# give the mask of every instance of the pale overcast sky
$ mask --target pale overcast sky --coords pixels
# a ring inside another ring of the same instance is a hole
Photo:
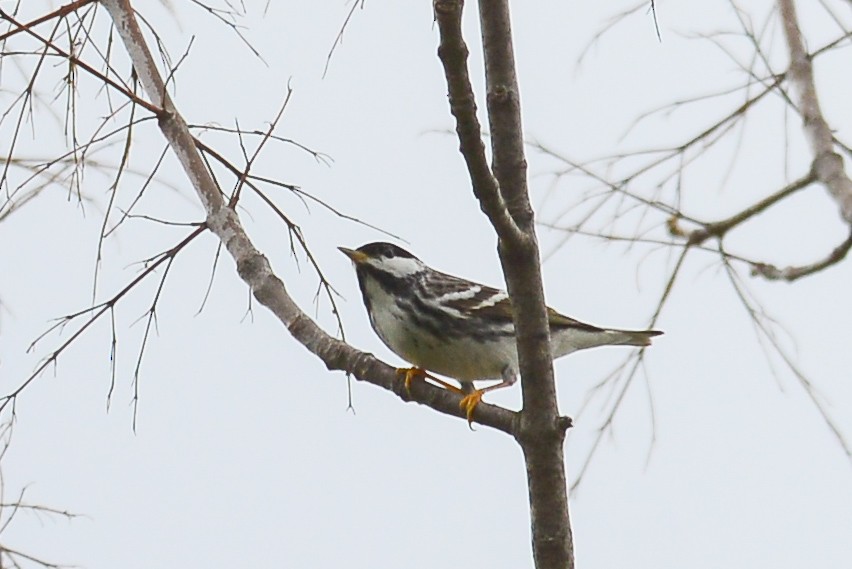
[[[308,354],[264,308],[252,302],[229,257],[220,259],[210,297],[199,315],[218,245],[208,233],[181,254],[169,274],[139,374],[137,427],[133,432],[134,370],[156,281],[147,282],[116,309],[117,373],[110,407],[110,322],[97,323],[18,399],[11,447],[2,460],[4,503],[26,488],[27,501],[82,515],[71,522],[23,512],[0,536],[0,544],[60,563],[95,569],[146,567],[363,567],[532,568],[526,484],[520,450],[508,436],[441,415],[364,383],[352,384],[353,412],[347,410],[347,379]],[[746,314],[713,256],[693,257],[656,326],[666,332],[646,353],[645,379],[635,381],[571,504],[578,568],[852,568],[852,469],[848,458],[794,377],[775,360],[774,376]],[[175,0],[173,13],[137,2],[175,60],[192,45],[175,78],[175,101],[190,123],[264,129],[292,85],[292,99],[277,133],[333,157],[328,167],[288,144],[268,146],[254,171],[295,185],[346,213],[400,236],[398,242],[437,269],[502,287],[493,231],[475,203],[452,129],[430,2],[369,2],[355,13],[323,79],[326,56],[351,5],[342,2],[247,2],[243,33],[264,58],[256,59],[233,32],[190,2]],[[657,3],[662,42],[658,41],[650,14],[641,8],[593,45],[580,65],[577,57],[612,15],[633,3],[514,2],[515,34],[526,135],[578,160],[682,142],[733,106],[704,104],[644,123],[626,139],[620,137],[638,114],[674,101],[737,85],[743,72],[702,34],[739,28],[729,3]],[[110,179],[91,171],[84,177],[85,208],[55,187],[0,224],[0,385],[6,394],[75,329],[47,336],[27,354],[28,345],[57,318],[90,305],[94,263]],[[541,230],[548,304],[576,318],[611,327],[643,328],[653,312],[674,259],[667,251],[574,238],[558,249],[563,233]],[[781,338],[817,387],[841,433],[852,438],[850,263],[790,285],[746,279],[790,334]],[[792,141],[785,171],[781,116],[768,111],[720,148],[717,165],[701,167],[683,180],[684,206],[701,219],[722,218],[800,175],[810,158],[802,139]],[[402,364],[371,331],[350,262],[335,248],[391,238],[279,190],[269,191],[303,231],[337,291],[348,341],[396,365]],[[842,241],[845,229],[824,189],[816,188],[732,239],[731,245],[780,265],[811,262]],[[566,446],[568,476],[575,479],[601,422],[601,397],[577,417],[592,388],[630,349],[605,348],[565,357],[556,366],[561,412],[578,418]],[[291,258],[286,228],[258,199],[246,194],[240,216],[299,304],[334,332],[327,304],[312,307],[317,281],[307,263]],[[139,262],[177,243],[189,230],[134,219],[105,243],[97,298],[107,298],[139,273]],[[203,218],[195,193],[169,156],[159,176],[174,187],[151,186],[138,212],[181,223]],[[826,113],[842,140],[850,140],[850,54],[846,47],[816,66]],[[583,182],[577,176],[553,185],[554,162],[530,151],[530,185],[540,221],[555,221]],[[40,157],[60,147],[64,98],[53,101],[59,121],[40,111],[22,138],[20,154]],[[88,138],[106,108],[105,94],[83,78],[80,105],[80,138]],[[153,120],[136,128],[132,167],[148,168],[164,147]],[[480,109],[484,107],[474,1],[467,4],[466,29]],[[838,31],[815,3],[799,3],[804,25],[817,29],[816,46]],[[64,63],[53,60],[40,87],[48,101],[59,92]],[[5,62],[2,97],[5,109],[21,81],[16,69]],[[240,162],[236,139],[208,132],[203,138]],[[130,204],[144,178],[127,174],[121,181],[120,204]],[[770,25],[776,69],[784,69],[783,39],[776,21]],[[517,410],[519,385],[485,399]],[[771,2],[752,2],[754,25],[762,29]],[[741,61],[749,62],[746,40],[734,38],[726,44]],[[121,145],[102,153],[104,162],[117,163]],[[849,23],[848,2],[828,2]],[[737,166],[728,179],[719,174],[736,154]],[[95,27],[100,39],[108,16],[102,10]],[[24,20],[34,17],[48,3],[34,3]]]

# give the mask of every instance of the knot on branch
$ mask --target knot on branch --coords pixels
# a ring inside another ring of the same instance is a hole
[[[812,164],[812,175],[822,183],[839,204],[842,218],[852,224],[852,182],[844,170],[844,165],[842,156],[832,151],[818,153]]]
[[[475,113],[477,109],[475,98],[471,91],[456,93],[448,93],[448,99],[453,115],[458,116],[466,113]]]
[[[499,84],[493,86],[488,92],[487,97],[488,103],[499,104],[504,104],[513,99],[514,91],[509,85]]]
[[[813,162],[813,172],[817,179],[824,183],[828,184],[842,172],[843,168],[843,161],[841,156],[835,152],[822,152],[816,156]]]
[[[433,5],[433,9],[437,17],[438,16],[457,16],[462,10],[464,4],[463,0],[434,0]]]
[[[159,106],[156,111],[155,116],[157,117],[158,125],[161,128],[170,123],[175,116],[174,110],[163,106]]]
[[[552,421],[542,421],[536,418],[525,417],[523,411],[518,414],[516,425],[514,425],[513,432],[514,437],[523,448],[528,448],[540,445],[548,445],[554,442],[563,443],[568,429],[573,427],[573,421],[570,417],[564,416],[558,416]]]
[[[257,282],[258,278],[263,277],[270,273],[270,266],[266,257],[262,254],[258,252],[240,257],[237,262],[237,267],[238,273],[243,280],[250,283]]]
[[[343,371],[354,376],[356,380],[363,381],[368,377],[381,374],[381,370],[376,371],[376,366],[378,362],[373,354],[355,349],[343,341],[336,339],[331,339],[318,348],[318,353],[330,371]],[[313,324],[307,316],[301,316],[290,325],[291,332],[296,336],[294,330],[299,320],[305,320],[307,324]]]
[[[573,418],[566,416],[559,416],[557,419],[557,427],[563,431],[563,432],[567,432],[567,430],[573,427]]]

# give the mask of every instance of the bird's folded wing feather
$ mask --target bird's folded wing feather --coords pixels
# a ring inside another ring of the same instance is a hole
[[[444,273],[433,274],[434,282],[429,283],[436,296],[436,300],[445,308],[467,316],[475,314],[479,318],[502,324],[512,323],[513,315],[511,302],[506,292],[489,286],[470,282]],[[592,332],[601,331],[602,329],[566,316],[548,307],[548,318],[551,328],[573,328],[586,330]]]

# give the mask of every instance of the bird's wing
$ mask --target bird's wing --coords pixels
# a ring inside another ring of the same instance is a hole
[[[446,309],[468,316],[475,312],[477,317],[497,323],[504,324],[512,323],[513,319],[512,306],[508,294],[504,291],[489,286],[471,282],[448,274],[435,272],[431,275],[432,279],[429,284],[435,295],[435,299]],[[566,316],[548,307],[548,318],[551,328],[577,328],[594,332],[602,329]]]
[[[434,272],[429,275],[429,282],[424,284],[428,287],[428,291],[436,302],[445,310],[469,317],[474,316],[490,320],[496,323],[512,323],[512,312],[507,293],[489,286],[471,282],[445,273]]]
[[[582,322],[559,313],[548,306],[548,318],[551,328],[569,328],[580,329],[591,332],[598,332],[603,331],[603,329],[593,325]]]

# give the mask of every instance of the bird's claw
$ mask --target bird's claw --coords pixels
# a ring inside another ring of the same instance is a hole
[[[398,368],[396,371],[397,375],[401,377],[408,397],[412,399],[411,388],[412,382],[416,380],[421,381],[432,380],[440,386],[452,392],[460,394],[465,394],[462,389],[433,376],[423,369],[418,367],[412,367],[408,368]],[[460,406],[465,412],[469,427],[472,427],[474,410],[480,402],[484,393],[478,389],[472,392],[464,395],[460,402]]]
[[[396,370],[397,374],[404,377],[403,381],[407,395],[411,398],[411,385],[414,380],[424,380],[427,376],[425,370],[415,367],[409,368],[399,368]]]
[[[482,400],[483,392],[480,390],[476,390],[462,397],[459,405],[465,412],[469,427],[472,428],[473,416],[475,409]]]

